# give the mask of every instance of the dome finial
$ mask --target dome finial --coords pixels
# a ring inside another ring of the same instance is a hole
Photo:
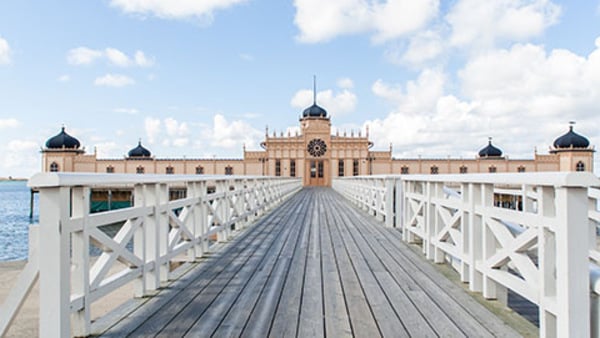
[[[492,143],[492,137],[490,136],[489,135],[488,139],[490,146]]]
[[[574,126],[576,123],[575,121],[569,121],[569,123],[570,127],[569,127],[571,131],[573,130]]]

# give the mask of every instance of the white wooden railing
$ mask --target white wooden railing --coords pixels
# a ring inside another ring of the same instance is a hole
[[[84,336],[91,334],[91,304],[126,284],[133,282],[136,298],[150,294],[171,277],[170,263],[173,259],[193,261],[211,250],[212,239],[225,240],[233,230],[246,226],[267,210],[290,196],[301,188],[301,180],[269,177],[222,176],[134,175],[61,173],[42,173],[30,178],[29,186],[39,190],[40,225],[32,227],[29,261],[0,311],[0,336],[4,335],[34,284],[39,279],[40,298],[39,303],[40,320],[39,329],[42,336],[53,337]],[[133,206],[123,209],[90,214],[90,195],[93,188],[130,188],[133,193]],[[119,231],[112,237],[101,231],[100,226],[123,223]],[[169,201],[170,188],[185,189],[186,198]],[[101,255],[95,259],[90,258],[90,246],[101,249]],[[124,267],[113,273],[117,261]],[[207,193],[209,187],[215,192]]]
[[[360,207],[373,213],[380,212],[387,220],[385,224],[401,228],[405,242],[420,244],[427,258],[437,263],[448,262],[457,269],[463,282],[469,283],[470,290],[482,293],[485,298],[506,301],[507,288],[538,305],[540,316],[540,336],[576,337],[599,336],[598,296],[600,292],[600,256],[596,236],[599,219],[600,180],[591,173],[522,173],[516,174],[433,175],[417,175],[347,178],[334,180],[333,187]],[[495,205],[494,194],[517,194],[522,199],[521,210],[503,208]],[[383,201],[384,210],[379,211],[379,201]]]

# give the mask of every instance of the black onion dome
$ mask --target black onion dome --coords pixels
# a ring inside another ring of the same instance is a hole
[[[60,133],[52,137],[46,141],[46,148],[51,149],[78,149],[80,146],[80,141],[75,138],[69,135],[65,131],[65,127],[63,126]]]
[[[501,157],[502,155],[502,151],[498,148],[492,145],[491,137],[487,146],[479,151],[479,157]]]
[[[151,156],[151,152],[147,149],[141,145],[141,140],[140,140],[137,147],[136,147],[132,149],[128,152],[128,157],[149,157]]]
[[[554,147],[558,149],[561,148],[587,148],[589,145],[589,140],[586,138],[578,134],[573,131],[573,126],[569,126],[569,131],[565,134],[557,138],[554,142]]]
[[[326,110],[314,103],[313,105],[305,109],[303,113],[303,117],[324,117],[328,116]]]

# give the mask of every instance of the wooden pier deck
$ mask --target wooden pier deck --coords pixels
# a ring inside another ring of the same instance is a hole
[[[445,277],[402,242],[398,231],[384,226],[356,209],[333,190],[326,188],[306,188],[279,206],[191,271],[110,327],[103,336],[218,337],[244,336],[249,337],[347,337],[437,337],[483,337],[502,336],[512,337],[520,335]]]

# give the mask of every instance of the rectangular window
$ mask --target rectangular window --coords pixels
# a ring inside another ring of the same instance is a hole
[[[166,166],[165,173],[168,174],[174,174],[174,168],[172,166],[168,166],[167,168]]]
[[[323,178],[324,176],[324,166],[323,161],[318,161],[318,178]]]
[[[517,169],[518,172],[526,172],[526,168],[523,166],[519,166]]]
[[[106,173],[114,173],[114,167],[110,166],[106,167]]]
[[[353,162],[353,176],[358,176],[359,174],[359,161],[358,159],[354,159]]]
[[[275,176],[281,176],[281,161],[280,159],[276,159],[275,162]]]
[[[437,174],[439,173],[438,168],[437,166],[433,166],[429,169],[431,169],[431,174]]]
[[[339,160],[338,165],[338,175],[339,177],[343,177],[344,175],[344,160]]]
[[[494,166],[490,166],[489,169],[489,173],[496,173],[497,171],[496,167]]]
[[[292,177],[296,177],[296,163],[294,159],[290,160],[290,176]]]
[[[225,175],[233,175],[233,168],[231,166],[227,166],[226,168],[225,166]]]
[[[459,169],[461,174],[466,174],[468,172],[468,168],[465,166],[461,166]]]
[[[310,177],[312,178],[316,178],[317,171],[316,166],[316,161],[312,160],[311,162],[310,160]]]
[[[401,167],[401,174],[409,174],[409,167],[405,166]]]
[[[196,174],[200,175],[204,174],[204,168],[202,166],[198,166],[197,168],[196,166]]]
[[[144,174],[145,171],[144,168],[145,167],[139,166],[136,169],[136,173],[139,174]]]

